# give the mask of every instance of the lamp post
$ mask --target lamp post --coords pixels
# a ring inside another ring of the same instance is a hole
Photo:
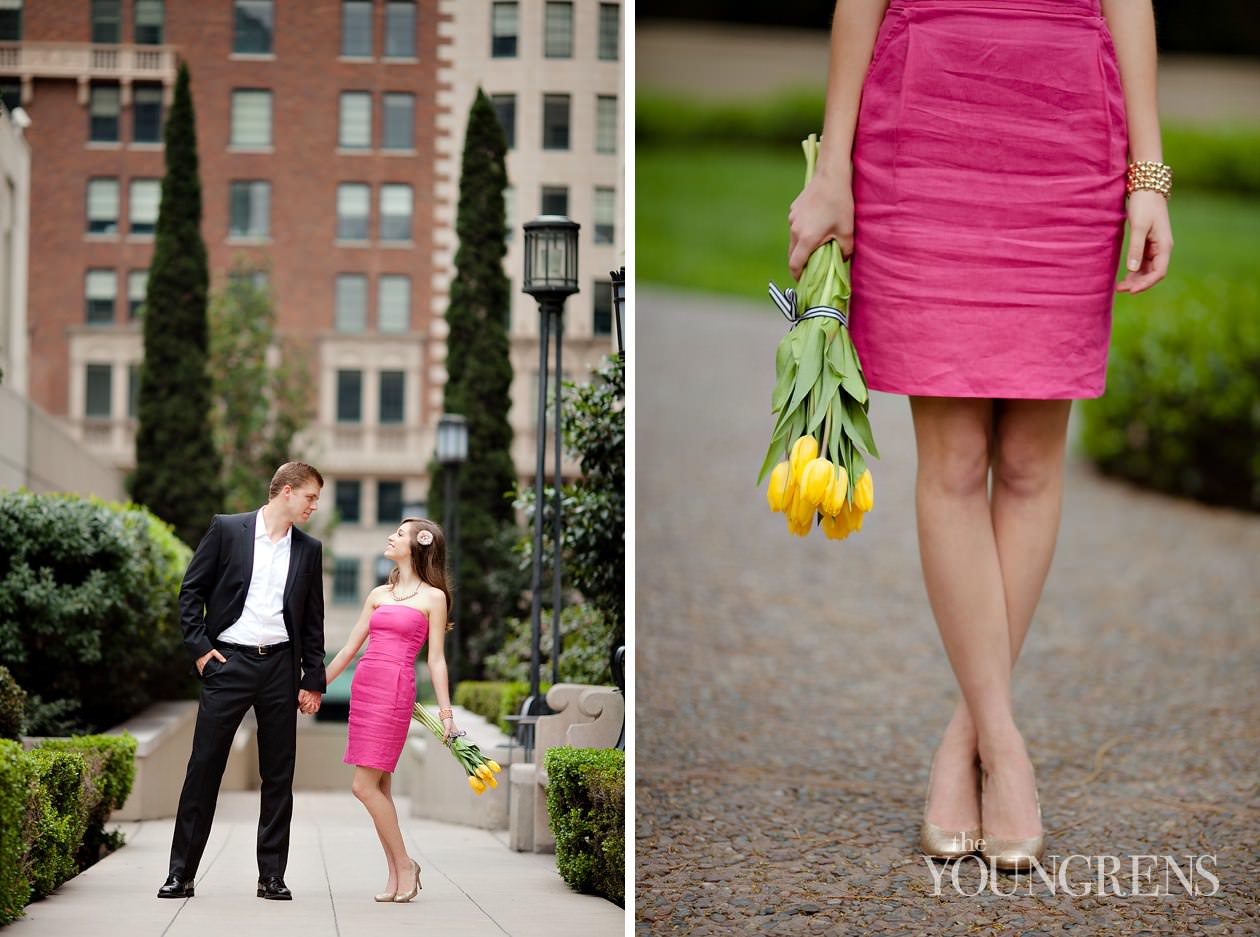
[[[468,458],[468,427],[464,416],[457,414],[443,414],[438,421],[435,455],[437,462],[441,465],[444,482],[444,510],[443,525],[451,555],[451,570],[455,585],[452,613],[452,644],[449,674],[449,689],[452,699],[458,679],[460,656],[459,574],[460,560],[457,504],[459,468]]]
[[[625,266],[610,272],[614,319],[615,323],[619,358],[624,361],[625,354],[624,349],[623,322],[625,295]]]
[[[555,491],[553,517],[553,683],[558,682],[560,652],[561,574],[560,538],[561,534],[561,374],[561,354],[564,304],[567,298],[578,291],[578,224],[564,216],[544,215],[524,224],[525,271],[522,291],[534,297],[540,306],[540,346],[535,488],[534,530],[533,534],[531,683],[527,714],[536,715],[545,710],[540,692],[541,603],[547,391],[550,332],[554,330],[556,343],[554,415],[555,451]]]

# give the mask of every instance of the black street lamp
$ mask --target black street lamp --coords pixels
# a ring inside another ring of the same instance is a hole
[[[468,427],[464,416],[457,414],[443,414],[438,422],[435,452],[436,461],[441,465],[444,482],[444,510],[443,525],[450,553],[451,572],[455,584],[452,613],[452,645],[449,672],[449,688],[452,698],[458,679],[460,661],[460,627],[459,608],[460,558],[457,504],[459,468],[468,458]]]
[[[624,361],[625,354],[624,349],[623,326],[624,305],[626,288],[625,283],[625,266],[610,272],[614,317],[616,329],[618,353],[619,358]]]
[[[553,637],[552,658],[553,684],[559,682],[561,591],[561,518],[562,456],[561,407],[562,403],[561,356],[564,305],[567,298],[578,291],[578,224],[564,216],[544,215],[524,224],[525,271],[522,290],[538,300],[540,313],[540,345],[532,589],[532,634],[530,699],[525,714],[536,715],[546,710],[540,692],[540,653],[543,526],[549,336],[554,330],[556,349],[555,362],[554,431],[555,437],[553,535]]]

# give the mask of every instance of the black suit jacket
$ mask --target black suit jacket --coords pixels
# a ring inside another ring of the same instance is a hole
[[[194,661],[213,650],[213,641],[242,614],[253,568],[254,538],[257,510],[241,514],[216,515],[189,563],[180,590],[181,621],[185,645]],[[294,661],[294,697],[300,688],[323,693],[326,688],[324,662],[324,614],[321,542],[293,526],[288,575],[283,595],[283,617],[291,642]]]

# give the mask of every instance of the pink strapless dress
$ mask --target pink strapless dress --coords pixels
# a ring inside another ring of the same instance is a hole
[[[368,649],[358,662],[351,687],[347,746],[343,759],[344,763],[392,772],[396,769],[407,734],[416,697],[415,660],[427,637],[428,623],[425,614],[404,605],[383,604],[374,611],[370,619]]]
[[[874,390],[925,396],[1056,399],[1097,397],[1104,389],[1114,290],[1125,217],[1126,126],[1124,101],[1115,52],[1097,0],[891,0],[880,29],[862,94],[854,145],[855,245],[852,266],[851,330],[869,385]]]

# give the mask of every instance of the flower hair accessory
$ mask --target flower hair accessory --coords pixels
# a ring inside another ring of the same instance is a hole
[[[432,544],[434,540],[434,536],[432,531],[426,529],[420,531],[417,536],[417,542],[423,546],[428,546]]]

